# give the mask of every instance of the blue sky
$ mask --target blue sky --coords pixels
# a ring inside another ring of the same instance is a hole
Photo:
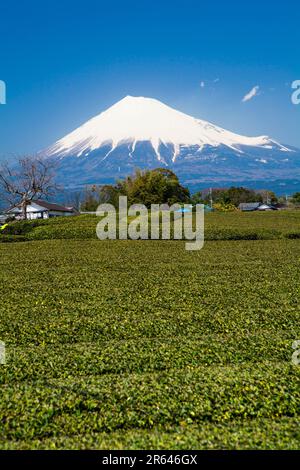
[[[300,78],[299,50],[300,46],[300,3],[295,1],[274,2],[259,0],[240,2],[233,1],[169,0],[154,1],[142,0],[116,1],[86,0],[80,3],[67,0],[38,1],[34,0],[20,1],[0,2],[0,80],[5,80],[7,87],[7,105],[0,105],[0,156],[5,157],[16,154],[32,153],[42,149],[126,95],[154,97],[182,111],[210,121],[233,131],[249,135],[267,134],[282,142],[300,147],[300,106],[291,104],[291,82]],[[259,87],[257,95],[244,103],[241,99],[255,86]]]

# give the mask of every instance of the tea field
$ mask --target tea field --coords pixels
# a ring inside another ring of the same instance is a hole
[[[291,363],[293,341],[300,338],[300,241],[296,237],[300,229],[300,213],[262,214],[209,214],[207,227],[213,235],[201,251],[186,252],[183,241],[100,241],[81,234],[95,231],[95,219],[89,216],[79,217],[74,221],[58,219],[1,236],[10,237],[23,236],[24,241],[17,243],[0,243],[0,339],[6,343],[7,365],[0,365],[0,449],[7,449],[268,449],[297,449],[300,442],[300,367]],[[245,234],[244,239],[233,239],[233,233]],[[262,235],[249,240],[249,233]]]
[[[293,239],[300,239],[300,210],[296,211],[285,211],[244,213],[240,212],[226,213],[207,213],[205,217],[205,240],[251,240],[264,239],[269,240],[282,238]],[[29,221],[22,221],[10,223],[4,230],[0,232],[0,242],[29,241],[48,239],[97,239],[95,227],[99,219],[94,215],[82,215],[75,217],[60,217],[52,219]]]

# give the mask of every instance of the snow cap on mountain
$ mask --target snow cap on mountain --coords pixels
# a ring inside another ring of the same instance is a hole
[[[174,149],[173,162],[180,153],[180,147],[198,146],[200,150],[205,146],[217,147],[222,145],[238,151],[244,146],[270,148],[275,146],[277,150],[288,151],[290,150],[265,136],[255,137],[248,137],[236,134],[203,120],[197,119],[174,109],[155,99],[149,98],[127,96],[108,109],[90,120],[57,142],[45,152],[46,156],[85,156],[107,143],[111,144],[111,152],[122,142],[131,142],[131,151],[133,153],[137,142],[150,141],[159,159],[159,146],[163,144],[167,145],[172,144]]]

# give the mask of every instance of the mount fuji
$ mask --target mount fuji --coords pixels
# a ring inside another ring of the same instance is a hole
[[[133,172],[135,168],[148,169],[159,167],[171,168],[180,178],[183,183],[193,187],[206,183],[231,184],[235,182],[282,180],[300,178],[300,151],[290,146],[283,145],[266,136],[248,137],[236,134],[203,120],[194,118],[170,107],[155,99],[149,98],[128,96],[61,139],[41,153],[44,157],[57,160],[58,179],[68,186],[74,187],[86,184],[98,184],[112,182]]]

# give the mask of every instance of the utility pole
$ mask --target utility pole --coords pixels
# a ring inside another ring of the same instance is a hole
[[[292,202],[292,199],[290,195],[286,194],[285,198],[286,200],[286,207],[289,207],[290,202]]]
[[[213,201],[212,192],[212,188],[210,188],[210,204],[211,210],[213,207]]]

